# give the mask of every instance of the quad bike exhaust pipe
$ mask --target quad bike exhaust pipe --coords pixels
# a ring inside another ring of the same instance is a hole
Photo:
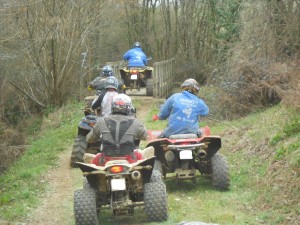
[[[141,177],[141,173],[140,172],[136,170],[137,171],[133,171],[131,175],[131,178],[134,180],[139,180]]]
[[[198,150],[197,155],[198,157],[202,159],[206,157],[207,156],[207,152],[206,151],[201,149],[202,150]]]

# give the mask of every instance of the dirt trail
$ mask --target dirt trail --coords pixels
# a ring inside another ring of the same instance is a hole
[[[35,225],[51,225],[58,224],[62,225],[67,224],[73,224],[73,219],[72,210],[70,210],[70,206],[69,202],[73,200],[73,194],[76,188],[75,186],[76,176],[77,173],[79,178],[81,175],[79,170],[70,169],[69,164],[71,148],[63,152],[60,156],[59,163],[57,167],[49,171],[46,182],[50,183],[49,184],[49,188],[44,197],[41,201],[41,206],[34,211],[26,222],[26,224]]]
[[[46,176],[45,182],[49,182],[49,187],[44,196],[41,200],[41,205],[29,215],[27,221],[24,221],[20,224],[25,225],[65,225],[74,224],[73,205],[73,195],[75,190],[81,188],[82,182],[82,175],[80,169],[73,169],[69,167],[69,163],[72,145],[69,149],[64,151],[59,157],[59,162],[57,167],[49,171]],[[147,114],[153,103],[152,104],[153,99],[150,97],[132,96],[132,99],[137,98],[142,98],[141,106],[137,112],[137,118],[144,122]]]

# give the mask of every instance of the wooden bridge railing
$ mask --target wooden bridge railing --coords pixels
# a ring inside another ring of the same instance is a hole
[[[157,62],[153,63],[153,69],[152,73],[153,83],[153,98],[166,98],[171,95],[174,81],[175,65],[175,58],[173,58],[165,61]],[[109,62],[105,63],[112,66],[115,76],[119,79],[121,78],[120,75],[119,69],[127,65],[125,61],[118,61],[116,62]]]
[[[153,97],[156,98],[165,98],[169,97],[172,92],[172,89],[174,81],[174,78],[175,58],[164,61],[153,63],[153,74],[152,72],[153,80]]]

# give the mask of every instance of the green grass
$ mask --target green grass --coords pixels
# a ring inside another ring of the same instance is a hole
[[[182,221],[200,221],[211,223],[235,225],[246,224],[250,225],[265,224],[289,224],[291,218],[296,218],[300,211],[300,207],[297,200],[300,200],[299,179],[300,152],[299,145],[299,130],[297,113],[279,105],[269,109],[255,113],[235,121],[212,121],[206,118],[200,125],[210,125],[212,134],[222,136],[222,147],[220,152],[227,157],[230,166],[231,186],[230,191],[222,192],[212,189],[208,180],[202,177],[197,178],[197,182],[194,186],[190,180],[182,181],[177,185],[172,174],[168,175],[166,182],[168,194],[169,220],[161,223],[146,223],[150,225],[158,224],[173,225]],[[73,139],[76,134],[77,125],[82,116],[79,104],[70,104],[60,111],[60,118],[58,123],[49,117],[44,120],[50,124],[40,135],[32,140],[31,146],[20,160],[5,173],[0,179],[0,206],[1,218],[10,221],[18,221],[26,216],[31,209],[37,206],[39,199],[47,190],[47,182],[44,182],[45,175],[49,169],[55,167],[58,155],[73,143]],[[102,211],[100,216],[103,223],[108,225],[119,224],[146,224],[144,215],[141,209],[137,209],[134,217],[112,217],[111,211]],[[161,130],[165,128],[167,121],[152,121],[152,116],[158,113],[160,102],[155,102],[148,114],[142,119],[148,130]],[[138,110],[143,106],[143,102],[137,99],[133,103]],[[65,207],[72,216],[72,198]],[[81,184],[81,178],[80,173],[75,173],[78,180],[78,188]],[[74,224],[74,220],[69,218],[69,224]]]
[[[47,130],[42,131],[40,135],[31,140],[30,146],[22,157],[7,171],[0,177],[0,203],[1,217],[6,220],[13,221],[18,219],[27,215],[31,207],[35,207],[39,200],[39,196],[46,191],[48,183],[44,182],[44,177],[47,170],[56,165],[58,157],[58,154],[72,144],[74,136],[76,133],[77,124],[73,121],[79,121],[79,114],[76,112],[79,104],[71,104],[63,108],[62,118],[58,121],[50,121],[48,117],[48,123]]]

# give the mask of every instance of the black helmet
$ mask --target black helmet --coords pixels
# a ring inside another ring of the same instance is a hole
[[[190,79],[185,80],[181,86],[182,91],[184,91],[185,90],[190,92],[196,95],[199,91],[200,90],[200,86],[198,82],[194,79],[188,78]]]
[[[107,65],[103,67],[102,70],[102,75],[107,76],[113,76],[113,70],[111,66],[109,65]]]
[[[105,82],[105,89],[110,88],[112,88],[116,90],[118,89],[118,80],[113,76],[111,76],[107,78]]]
[[[139,42],[135,42],[133,46],[133,47],[137,47],[141,48],[141,43]]]
[[[129,115],[133,107],[132,104],[131,98],[125,94],[121,93],[123,94],[118,94],[113,97],[111,109],[113,114],[118,113],[122,114]]]

